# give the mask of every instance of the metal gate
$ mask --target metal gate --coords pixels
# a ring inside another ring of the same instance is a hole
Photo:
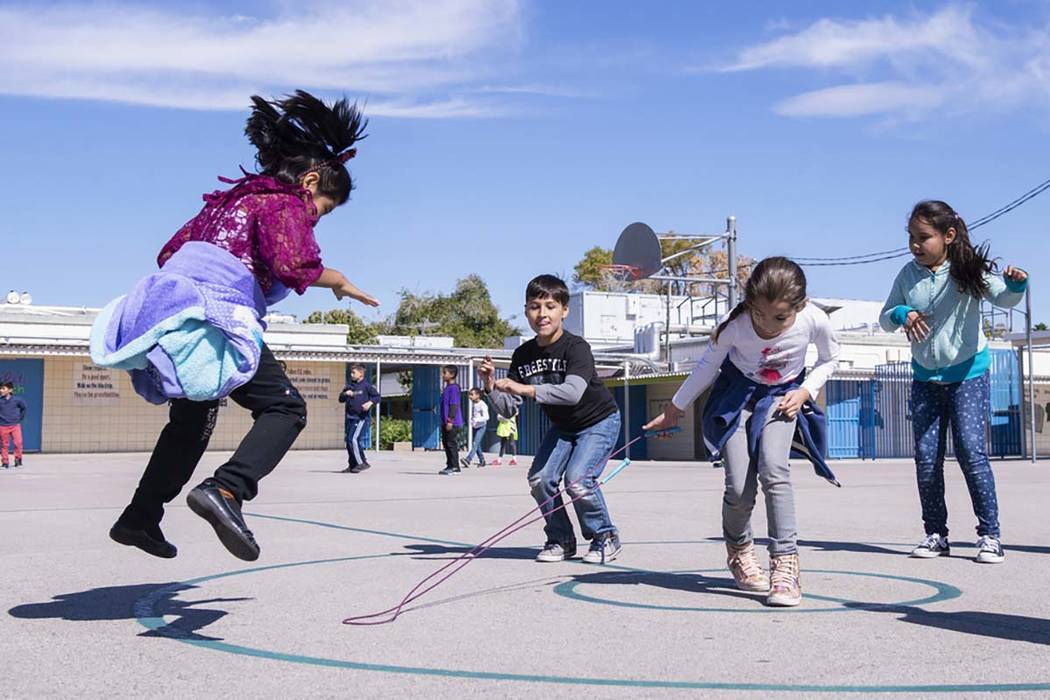
[[[413,448],[435,450],[440,448],[440,413],[441,387],[440,367],[429,365],[413,365],[412,370],[412,440]]]

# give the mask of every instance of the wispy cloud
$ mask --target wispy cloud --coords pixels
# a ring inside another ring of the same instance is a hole
[[[369,113],[375,115],[444,118],[495,114],[499,107],[466,95],[474,83],[491,79],[479,58],[505,55],[523,41],[522,13],[517,0],[391,0],[386,2],[318,0],[267,16],[192,16],[175,10],[128,5],[72,5],[45,7],[0,7],[0,93],[46,97],[119,101],[147,105],[210,110],[242,109],[250,92],[277,93],[296,87],[369,96]]]
[[[785,98],[773,107],[777,113],[788,116],[853,117],[880,114],[908,120],[924,119],[932,114],[958,114],[979,110],[1015,108],[1024,105],[1050,106],[1050,27],[1014,27],[980,22],[972,5],[949,5],[929,15],[887,16],[857,20],[822,19],[798,31],[741,50],[734,61],[720,70],[732,72],[778,69],[802,69],[848,81]]]

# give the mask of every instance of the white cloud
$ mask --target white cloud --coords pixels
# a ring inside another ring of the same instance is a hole
[[[489,76],[477,68],[479,55],[498,56],[520,44],[522,14],[517,0],[392,0],[387,2],[318,0],[306,6],[297,4],[273,16],[191,16],[172,9],[153,9],[130,5],[70,5],[46,8],[0,7],[0,93],[48,97],[111,100],[148,105],[217,110],[243,109],[250,92],[280,93],[297,87],[370,96],[370,114],[415,117],[478,116],[494,112],[492,107],[457,96],[457,91]]]
[[[887,16],[857,20],[822,19],[801,30],[740,50],[736,60],[720,69],[725,72],[779,69],[808,69],[842,82],[781,100],[774,108],[777,113],[788,116],[851,117],[876,114],[916,120],[935,114],[956,114],[979,110],[999,110],[1034,104],[1050,107],[1050,27],[1016,27],[980,22],[972,5],[949,5],[931,14],[906,17]]]
[[[837,116],[844,117],[877,114],[899,113],[919,115],[944,104],[945,96],[937,86],[912,85],[896,82],[875,83],[843,85],[804,93],[784,100],[775,106],[775,112],[785,116]]]

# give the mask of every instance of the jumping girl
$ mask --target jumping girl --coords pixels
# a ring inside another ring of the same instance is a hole
[[[826,313],[807,301],[806,278],[799,265],[784,257],[770,257],[757,264],[747,282],[744,300],[721,322],[696,367],[676,393],[666,410],[643,427],[647,431],[675,427],[688,406],[714,384],[703,410],[703,435],[714,460],[721,456],[726,474],[722,522],[727,551],[727,564],[739,589],[767,593],[767,605],[792,607],[802,602],[795,508],[789,461],[792,452],[809,458],[818,474],[837,484],[823,459],[827,425],[813,401],[837,365],[838,346]],[[760,482],[766,502],[771,573],[768,577],[756,561],[750,520]],[[818,353],[815,367],[806,375],[806,350],[812,342]]]
[[[338,300],[348,297],[374,307],[378,301],[349,282],[343,274],[323,265],[313,231],[319,219],[347,201],[354,184],[344,163],[355,154],[354,144],[362,138],[366,122],[356,108],[344,99],[330,105],[300,90],[286,99],[269,102],[257,96],[244,132],[256,149],[260,172],[229,183],[233,187],[204,195],[205,207],[164,246],[157,260],[163,272],[171,269],[219,294],[246,289],[250,307],[254,288],[255,307],[244,311],[257,315],[292,291],[302,295],[310,286],[331,289]],[[257,560],[260,549],[241,514],[241,504],[257,495],[258,481],[275,468],[306,424],[306,404],[271,351],[263,343],[259,333],[258,366],[251,378],[228,395],[233,401],[252,412],[255,423],[228,462],[190,492],[187,499],[192,510],[210,523],[227,550],[243,560]],[[170,401],[169,421],[162,432],[134,495],[110,531],[111,539],[167,559],[176,556],[176,547],[166,540],[160,528],[165,503],[172,501],[190,479],[207,446],[215,424],[219,399],[202,401],[176,397]],[[222,279],[205,279],[211,271],[222,271]],[[157,355],[158,368],[172,362]]]
[[[914,257],[897,275],[881,315],[881,326],[889,332],[903,327],[912,345],[912,415],[918,488],[926,537],[910,552],[913,558],[932,558],[950,554],[945,498],[944,463],[947,429],[950,424],[956,456],[963,472],[977,519],[977,563],[1001,563],[1003,559],[995,482],[986,451],[986,436],[990,411],[989,352],[981,321],[980,307],[982,299],[1002,308],[1010,308],[1022,300],[1027,284],[1027,272],[1009,265],[999,277],[996,263],[989,258],[988,246],[973,247],[964,221],[946,202],[933,200],[917,203],[908,219],[909,246]]]

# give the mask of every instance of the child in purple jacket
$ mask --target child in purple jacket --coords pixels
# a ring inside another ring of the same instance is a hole
[[[262,296],[271,307],[293,290],[300,295],[312,286],[331,289],[338,300],[348,297],[374,307],[380,302],[350,283],[343,274],[322,264],[313,229],[319,219],[347,201],[354,184],[344,163],[357,153],[352,146],[362,137],[366,122],[355,106],[342,99],[330,106],[302,90],[275,102],[255,96],[245,132],[256,149],[260,173],[225,181],[233,187],[204,195],[205,207],[164,246],[157,260],[161,267],[184,245],[192,241],[215,245],[236,257],[252,274]],[[188,494],[188,506],[212,526],[221,542],[236,557],[250,561],[258,558],[260,549],[241,514],[242,502],[256,497],[259,481],[276,467],[306,424],[306,404],[269,348],[262,345],[259,366],[252,379],[229,394],[233,401],[252,412],[255,423],[229,460]],[[165,503],[172,501],[190,479],[213,433],[219,401],[171,400],[168,423],[162,431],[134,495],[110,531],[111,539],[162,558],[175,557],[177,548],[166,540],[160,528]]]
[[[446,467],[438,473],[442,475],[449,475],[461,473],[458,459],[460,430],[463,425],[461,397],[460,388],[456,381],[458,376],[458,368],[452,365],[442,366],[442,379],[445,385],[441,398],[441,437],[446,459]]]

